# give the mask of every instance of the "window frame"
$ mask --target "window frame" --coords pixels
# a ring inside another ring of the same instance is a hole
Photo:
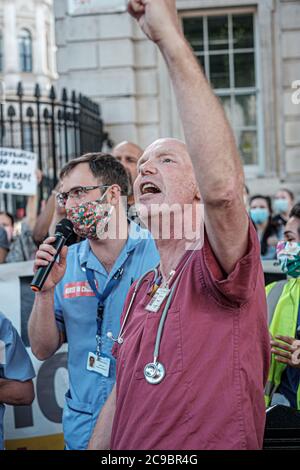
[[[3,73],[4,71],[4,38],[2,28],[0,31],[0,73]]]
[[[257,144],[257,164],[243,165],[246,178],[252,179],[265,174],[266,161],[265,154],[265,118],[263,110],[266,103],[263,97],[262,91],[263,83],[262,84],[261,49],[259,27],[259,12],[256,5],[238,7],[223,7],[211,9],[198,7],[190,10],[183,8],[179,10],[180,24],[183,29],[183,23],[182,18],[187,17],[200,17],[230,15],[239,14],[243,15],[248,13],[253,15],[254,37],[254,45],[253,43],[255,66],[255,86],[248,89],[244,88],[242,93],[244,96],[248,90],[255,91],[256,97],[256,122]],[[169,85],[169,79],[167,70],[160,56],[158,56],[158,65],[160,72],[160,106],[161,118],[160,131],[162,135],[173,135],[179,138],[184,139],[183,129],[178,114],[175,96],[173,90]],[[229,95],[228,89],[218,89],[216,95],[221,95],[222,90],[224,95]]]
[[[27,27],[23,27],[19,29],[18,36],[18,41],[19,63],[20,73],[33,73],[33,36],[31,31]],[[21,35],[25,32],[28,34],[27,37]],[[22,46],[22,51],[21,49]]]

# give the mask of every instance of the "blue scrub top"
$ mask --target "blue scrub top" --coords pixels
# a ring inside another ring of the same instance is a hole
[[[159,255],[153,239],[148,231],[131,222],[128,239],[113,267],[109,275],[92,251],[88,239],[71,246],[68,251],[66,273],[55,289],[55,314],[58,328],[65,333],[68,343],[68,357],[69,389],[66,395],[63,417],[63,426],[66,449],[86,449],[100,411],[109,396],[115,382],[116,372],[116,361],[111,352],[113,341],[107,337],[107,332],[112,332],[115,338],[118,334],[120,327],[120,318],[127,293],[132,283],[149,270],[157,266],[159,262]],[[96,337],[97,327],[96,320],[98,300],[90,288],[86,276],[86,268],[93,270],[98,287],[98,291],[102,293],[110,280],[122,266],[123,273],[118,282],[106,300],[101,332],[102,346],[101,352],[110,359],[110,368],[109,377],[105,377],[96,373],[87,370],[88,353],[96,351]]]
[[[3,379],[14,380],[24,382],[35,377],[35,373],[31,361],[24,345],[20,337],[10,321],[0,312],[0,378]],[[0,449],[3,449],[3,420],[5,408],[4,404],[0,403]]]

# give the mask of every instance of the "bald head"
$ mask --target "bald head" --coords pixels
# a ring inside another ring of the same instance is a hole
[[[186,144],[181,140],[174,138],[169,137],[167,138],[162,138],[158,139],[152,143],[146,148],[144,153],[150,152],[158,148],[164,151],[168,152],[169,148],[172,152],[184,153],[186,157],[187,155],[188,157],[188,152]]]
[[[148,146],[145,150],[139,164],[145,159],[149,158],[153,154],[165,154],[163,155],[174,154],[180,156],[182,160],[183,160],[187,170],[192,173],[194,178],[194,171],[192,162],[190,157],[188,151],[186,144],[181,140],[174,138],[160,138]]]
[[[157,140],[147,147],[138,163],[138,175],[134,187],[135,197],[136,201],[145,206],[150,206],[154,204],[166,204],[170,206],[173,204],[183,205],[196,203],[200,201],[200,194],[196,180],[193,165],[184,142],[173,138],[165,138]],[[153,191],[144,188],[144,184],[152,184],[156,189]]]
[[[126,141],[123,141],[113,148],[112,155],[121,162],[126,169],[130,176],[133,184],[135,180],[137,175],[137,163],[139,159],[143,153],[143,150],[139,146],[134,143]]]

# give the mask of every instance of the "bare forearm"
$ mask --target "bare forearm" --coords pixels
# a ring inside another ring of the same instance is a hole
[[[115,411],[116,405],[116,387],[115,385],[100,414],[91,439],[89,443],[88,450],[104,450],[109,449],[111,438],[112,428]]]
[[[204,202],[209,202],[211,197],[216,198],[220,196],[231,188],[236,192],[237,186],[241,187],[243,176],[241,163],[236,146],[233,134],[221,105],[208,83],[195,58],[191,49],[183,37],[179,33],[172,38],[158,45],[166,61],[174,87],[189,153],[193,162],[197,179]]]
[[[26,211],[27,218],[27,223],[30,229],[33,230],[36,223],[37,217],[38,202],[38,198],[35,194],[34,196],[29,196],[27,200]]]
[[[14,380],[0,379],[0,403],[11,405],[30,405],[34,398],[34,392],[33,385],[31,380],[24,382],[16,381]]]
[[[36,295],[34,304],[29,321],[28,330],[31,347],[34,354],[38,359],[43,360],[47,359],[49,357],[57,350],[61,343],[59,330],[58,329],[56,323],[54,311],[54,290],[52,290],[37,293]]]
[[[233,134],[222,107],[218,99],[211,88],[197,62],[191,49],[181,34],[177,33],[159,45],[168,67],[175,91],[188,149],[194,168],[201,195],[202,201],[205,205],[205,221],[206,229],[211,246],[218,260],[226,273],[231,273],[237,262],[246,252],[248,244],[248,217],[243,203],[242,192],[244,177],[241,160],[238,152]],[[240,235],[236,241],[236,233]]]
[[[53,193],[49,198],[43,211],[39,215],[33,230],[33,237],[36,242],[40,242],[44,240],[48,233],[51,222],[54,214],[55,208],[55,197]]]

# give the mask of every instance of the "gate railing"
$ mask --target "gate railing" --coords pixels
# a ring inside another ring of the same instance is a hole
[[[108,136],[104,132],[99,105],[86,97],[73,91],[69,95],[66,88],[62,88],[61,99],[58,99],[54,86],[51,87],[48,97],[42,97],[40,87],[36,84],[33,96],[25,96],[21,82],[17,86],[16,95],[6,97],[5,102],[0,105],[0,146],[18,148],[34,152],[38,155],[38,166],[43,173],[43,180],[40,186],[40,198],[47,198],[57,181],[58,175],[62,166],[71,159],[88,152],[94,152],[101,151],[104,141],[108,140]],[[7,206],[7,195],[1,195],[5,206]]]

